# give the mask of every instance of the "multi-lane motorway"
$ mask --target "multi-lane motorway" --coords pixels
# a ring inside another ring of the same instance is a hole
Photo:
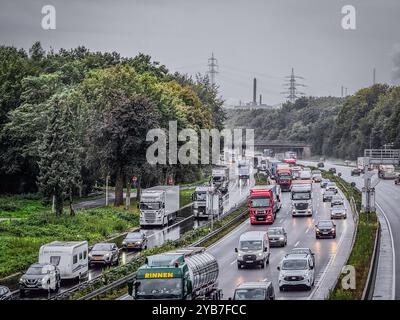
[[[389,225],[388,236],[390,242],[387,250],[394,249],[390,254],[394,257],[390,261],[381,263],[391,263],[391,274],[389,275],[378,274],[377,282],[380,276],[389,276],[393,279],[389,281],[392,285],[392,289],[388,288],[392,293],[392,298],[397,300],[400,299],[400,276],[395,277],[400,273],[400,263],[396,263],[400,261],[400,233],[396,231],[400,229],[400,185],[395,185],[393,180],[381,180],[375,188],[375,197],[377,210],[387,221]],[[352,167],[342,165],[338,165],[329,162],[325,163],[326,168],[335,167],[338,173],[342,173],[342,178],[349,182],[355,182],[359,189],[363,188],[364,181],[362,176],[351,176]],[[375,174],[372,178],[373,182],[378,179],[376,170]]]
[[[343,235],[348,232],[352,232],[354,225],[349,205],[347,202],[348,212],[348,218],[345,220],[336,220],[337,230],[337,235],[336,239],[324,239],[316,240],[314,228],[316,222],[321,219],[330,219],[330,202],[322,202],[322,194],[320,185],[316,183],[313,188],[313,199],[314,213],[312,217],[299,217],[293,218],[290,213],[290,193],[282,193],[283,203],[282,207],[278,214],[273,226],[282,226],[286,229],[288,236],[288,242],[286,247],[280,248],[271,248],[270,264],[264,269],[258,267],[243,269],[238,269],[234,248],[238,246],[238,241],[241,234],[247,231],[259,230],[266,231],[269,226],[265,225],[251,225],[248,220],[242,224],[232,232],[209,248],[208,251],[217,258],[220,267],[219,280],[219,286],[223,291],[224,299],[231,297],[236,286],[243,282],[256,281],[267,279],[272,281],[276,292],[277,299],[308,299],[313,293],[313,291],[294,290],[279,292],[278,287],[278,277],[279,273],[277,267],[284,255],[290,251],[293,247],[310,247],[315,254],[316,264],[316,287],[324,275],[337,254],[346,254],[341,248],[341,240]]]

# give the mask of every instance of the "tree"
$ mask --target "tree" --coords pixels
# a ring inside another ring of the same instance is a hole
[[[79,188],[80,180],[80,172],[79,147],[74,134],[73,117],[73,113],[69,104],[65,92],[51,98],[52,109],[46,130],[43,136],[42,143],[39,148],[39,154],[40,158],[39,163],[40,172],[38,178],[39,187],[44,196],[49,199],[54,197],[56,215],[60,215],[63,213],[64,197],[68,194],[70,210],[70,214],[73,215],[74,211],[72,207],[73,194]]]
[[[146,142],[146,135],[149,130],[158,126],[158,115],[157,110],[153,103],[146,97],[139,95],[129,95],[121,94],[115,96],[113,106],[104,110],[94,117],[94,122],[89,131],[89,142],[93,147],[93,155],[99,158],[105,167],[105,170],[115,177],[115,199],[114,206],[121,206],[123,203],[123,187],[135,169],[145,163],[147,146],[151,143]]]

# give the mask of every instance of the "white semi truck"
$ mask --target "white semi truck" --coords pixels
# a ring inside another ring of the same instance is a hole
[[[249,161],[245,160],[240,160],[238,163],[238,175],[240,180],[249,180],[250,178],[250,165]]]
[[[221,191],[223,193],[221,194],[226,194],[228,192],[229,182],[229,169],[228,167],[220,166],[221,167],[214,168],[212,169],[211,186]]]
[[[179,192],[179,186],[154,186],[156,187],[149,188],[142,191],[139,205],[140,213],[140,226],[163,226],[174,220],[180,205]]]
[[[397,175],[395,171],[395,169],[393,165],[379,165],[378,170],[378,177],[382,179],[395,179]]]
[[[292,211],[292,217],[299,216],[312,216],[313,212],[312,197],[312,180],[293,180],[292,183],[291,193]]]
[[[216,216],[223,213],[223,197],[221,192],[210,186],[206,185],[204,186],[197,186],[194,193],[192,195],[193,204],[192,205],[192,211],[195,218],[208,218],[212,216]]]

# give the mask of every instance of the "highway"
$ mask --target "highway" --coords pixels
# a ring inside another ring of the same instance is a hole
[[[317,221],[323,219],[330,219],[330,202],[323,203],[320,185],[316,183],[313,188],[313,201],[314,213],[312,217],[299,217],[293,218],[290,213],[290,193],[286,192],[282,193],[283,203],[281,210],[277,213],[277,218],[272,226],[282,226],[286,229],[288,236],[288,243],[286,247],[280,248],[271,248],[270,264],[263,270],[259,267],[244,269],[238,269],[236,259],[236,254],[233,249],[238,246],[238,241],[241,234],[247,231],[259,230],[266,231],[269,225],[251,225],[248,220],[242,224],[232,232],[209,248],[208,251],[217,258],[220,267],[219,280],[219,286],[223,291],[223,299],[227,299],[232,296],[236,286],[243,282],[265,280],[271,280],[273,283],[277,299],[307,299],[312,295],[314,288],[310,291],[296,290],[291,290],[280,292],[278,286],[278,277],[279,273],[277,267],[284,255],[295,247],[310,247],[315,254],[316,264],[315,277],[317,285],[332,261],[336,254],[346,254],[340,247],[341,239],[343,234],[348,231],[353,231],[354,225],[350,208],[347,202],[348,218],[345,220],[335,220],[337,228],[337,235],[336,239],[322,239],[316,240],[315,235],[314,226]]]
[[[386,217],[389,223],[391,231],[392,243],[394,250],[394,270],[393,275],[394,279],[393,283],[395,284],[394,289],[394,298],[399,301],[400,297],[400,276],[395,277],[400,273],[400,266],[398,262],[400,261],[400,233],[395,231],[400,230],[400,185],[394,185],[394,180],[382,180],[381,178],[379,183],[375,189],[375,197],[377,209],[380,212]],[[335,165],[330,162],[325,162],[326,167],[324,169],[328,170],[331,167],[336,167],[337,173],[341,173],[343,179],[349,182],[355,182],[360,190],[363,186],[364,182],[362,175],[358,176],[351,176],[352,167],[341,165]],[[376,172],[372,179],[373,182],[378,179],[377,171],[373,171]],[[311,162],[303,162],[307,164]]]

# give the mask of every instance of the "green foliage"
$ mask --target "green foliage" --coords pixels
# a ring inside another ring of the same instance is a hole
[[[180,206],[181,208],[192,202],[192,193],[195,191],[192,189],[187,189],[183,190],[180,190]]]
[[[37,194],[26,194],[22,195],[4,196],[0,197],[0,218],[21,218],[26,217],[33,213],[44,211],[45,207],[40,200],[40,196]]]
[[[115,234],[139,225],[139,216],[137,213],[129,212],[121,208],[115,208],[107,207],[105,208],[91,209],[78,211],[74,217],[66,216],[57,217],[48,211],[43,211],[32,213],[27,219],[15,221],[0,221],[0,277],[6,276],[15,272],[24,270],[31,264],[37,261],[40,246],[46,243],[56,240],[86,240],[93,244]]]
[[[255,174],[255,185],[269,185],[270,183],[269,179],[268,178],[265,174],[261,173],[260,174],[259,172]]]

